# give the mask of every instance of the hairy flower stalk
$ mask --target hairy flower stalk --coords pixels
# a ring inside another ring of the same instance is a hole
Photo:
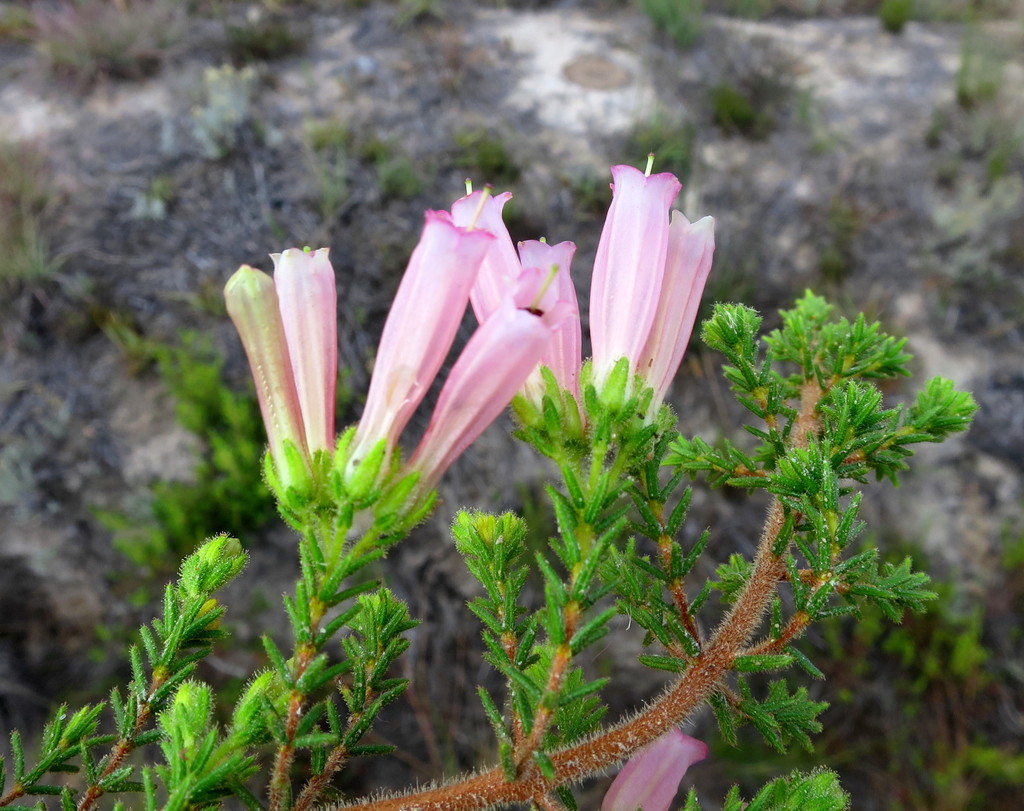
[[[383,439],[388,456],[396,446],[401,433],[425,395],[441,366],[453,342],[481,263],[494,238],[487,230],[470,230],[454,223],[448,212],[427,212],[423,232],[400,285],[382,334],[366,404],[350,456],[350,466],[355,466]]]

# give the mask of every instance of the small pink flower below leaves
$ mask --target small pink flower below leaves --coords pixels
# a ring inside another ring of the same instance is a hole
[[[606,794],[600,811],[669,811],[682,779],[691,765],[707,757],[708,749],[704,743],[684,734],[679,728],[673,728],[670,732],[635,754],[623,767]]]

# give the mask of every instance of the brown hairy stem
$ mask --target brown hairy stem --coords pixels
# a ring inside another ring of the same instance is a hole
[[[576,630],[580,614],[580,605],[575,601],[570,601],[566,607],[563,618],[563,643],[556,648],[552,660],[545,689],[545,695],[554,695],[560,691],[567,670],[572,660],[572,652],[569,643]],[[516,751],[515,758],[518,773],[521,777],[527,771],[529,759],[542,745],[544,736],[553,716],[553,710],[542,705],[537,710],[533,722],[530,735]]]
[[[295,753],[294,743],[305,706],[307,696],[298,690],[293,688],[290,696],[285,731],[285,742],[278,748],[270,784],[269,807],[271,811],[280,811],[286,806],[290,785],[290,775]],[[318,654],[314,643],[306,643],[297,648],[295,658],[294,682],[298,681]],[[315,598],[310,605],[311,612],[309,632],[309,639],[315,639],[326,607]]]
[[[556,798],[549,795],[545,795],[533,799],[534,804],[543,811],[568,811],[565,805]]]
[[[348,749],[342,745],[334,748],[328,756],[323,770],[309,779],[294,803],[293,811],[304,811],[317,801],[321,794],[327,787],[335,774],[343,765],[348,756]]]
[[[547,781],[534,769],[513,781],[507,781],[500,767],[428,790],[341,806],[349,811],[477,811],[499,805],[530,802],[545,795],[557,786],[575,782],[620,762],[682,722],[716,690],[735,658],[753,635],[785,570],[781,558],[772,553],[772,547],[784,523],[783,509],[776,500],[770,508],[752,574],[732,609],[692,667],[641,713],[587,740],[550,754],[556,778]]]
[[[735,659],[752,641],[780,581],[787,577],[783,551],[778,554],[772,551],[786,522],[786,511],[777,499],[773,499],[762,531],[751,575],[733,606],[688,670],[640,713],[588,739],[550,754],[555,779],[547,780],[534,768],[509,782],[500,767],[449,782],[439,787],[392,797],[365,800],[342,806],[333,806],[330,811],[480,811],[497,806],[535,802],[560,785],[570,784],[619,763],[684,721],[720,687]],[[801,408],[794,425],[791,442],[795,447],[805,447],[821,428],[815,411],[824,391],[814,380],[807,380],[801,389]]]
[[[139,704],[131,734],[119,740],[111,751],[105,766],[95,781],[88,786],[77,807],[77,811],[88,811],[105,792],[100,783],[119,768],[124,760],[136,747],[136,741],[150,717],[152,707],[151,700],[155,693],[163,684],[166,678],[166,673],[159,674],[155,671],[150,683],[146,699]],[[7,804],[0,801],[0,805]]]

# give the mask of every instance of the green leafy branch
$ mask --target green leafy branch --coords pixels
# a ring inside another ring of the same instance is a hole
[[[165,764],[149,768],[143,773],[147,811],[157,811],[156,779],[163,783],[167,795],[161,811],[180,811],[208,807],[229,796],[238,796],[251,811],[258,811],[260,804],[245,786],[245,781],[257,771],[256,761],[247,751],[246,743],[252,737],[236,726],[229,735],[222,735],[213,719],[214,697],[210,686],[189,679],[179,686],[171,703],[159,716],[158,722],[162,737],[160,745]]]
[[[487,648],[485,659],[506,678],[508,695],[506,709],[511,720],[507,722],[490,693],[483,687],[478,687],[478,694],[499,742],[499,756],[507,774],[515,775],[514,752],[524,744],[523,718],[532,714],[528,696],[533,686],[524,689],[520,686],[521,674],[539,659],[533,648],[539,621],[520,602],[521,594],[529,575],[529,567],[523,564],[527,529],[524,521],[510,512],[497,516],[479,512],[459,512],[451,529],[457,549],[463,556],[470,571],[483,586],[486,596],[473,599],[467,606],[483,623],[483,640]]]
[[[358,602],[358,611],[350,623],[353,633],[341,640],[345,655],[344,666],[352,683],[345,685],[340,678],[336,680],[348,712],[346,721],[343,725],[335,703],[329,698],[314,705],[303,720],[296,746],[311,749],[311,776],[296,799],[293,808],[302,811],[317,802],[332,778],[350,757],[386,754],[394,750],[392,746],[359,744],[382,710],[401,695],[407,687],[407,680],[387,676],[392,665],[408,648],[409,642],[404,633],[419,624],[410,619],[407,607],[384,587],[371,594],[360,595]],[[321,716],[327,721],[325,729]]]
[[[315,803],[348,758],[355,755],[384,754],[390,749],[359,744],[383,707],[404,691],[405,681],[386,679],[387,668],[408,646],[401,634],[411,626],[405,606],[384,589],[366,596],[376,585],[373,581],[353,582],[366,566],[379,559],[434,507],[436,493],[418,494],[418,475],[400,475],[401,461],[397,454],[387,461],[384,441],[358,461],[349,459],[354,427],[340,437],[333,459],[326,452],[314,456],[315,480],[322,490],[304,498],[292,492],[279,494],[282,514],[301,534],[299,553],[301,575],[292,594],[283,598],[294,641],[293,654],[288,659],[268,636],[263,644],[285,696],[280,707],[266,705],[268,727],[278,748],[270,782],[270,809],[306,808]],[[309,750],[314,772],[293,804],[290,766],[299,750]],[[351,673],[354,685],[342,691],[350,716],[344,725],[334,703],[332,686]],[[345,657],[333,662],[325,647],[346,627],[354,632],[342,644]]]
[[[61,706],[44,728],[40,746],[41,754],[37,763],[30,769],[26,770],[25,752],[20,735],[16,730],[11,732],[10,741],[13,763],[13,785],[5,795],[6,777],[4,758],[0,755],[0,805],[17,810],[33,808],[29,806],[13,805],[14,801],[23,796],[60,795],[64,791],[60,786],[42,783],[42,778],[49,774],[78,771],[78,767],[68,761],[89,749],[112,742],[113,736],[95,736],[104,704],[84,706],[68,720],[66,704]]]
[[[218,627],[225,610],[211,595],[239,574],[247,559],[237,540],[227,536],[219,536],[207,542],[183,562],[177,588],[169,585],[165,591],[162,619],[153,620],[152,631],[144,626],[140,629],[141,649],[134,645],[128,650],[133,678],[124,701],[116,689],[111,694],[111,707],[115,718],[118,740],[111,752],[94,767],[87,757],[84,765],[89,778],[86,791],[78,804],[78,811],[87,811],[102,794],[112,791],[137,790],[137,784],[127,784],[132,769],[120,766],[128,754],[139,746],[160,740],[160,732],[156,730],[145,731],[147,720],[163,710],[179,685],[192,675],[198,662],[210,654],[213,642],[227,635]],[[150,667],[143,664],[143,653]]]
[[[723,811],[846,811],[849,807],[849,796],[842,790],[836,773],[825,769],[817,769],[809,773],[794,772],[786,777],[780,777],[766,785],[749,801],[742,799],[738,786],[731,789],[722,806]],[[692,788],[681,811],[703,811],[695,792]]]
[[[72,789],[39,782],[48,773],[84,771],[86,786],[77,804],[79,811],[86,811],[104,794],[142,791],[143,784],[133,779],[134,767],[123,764],[129,754],[140,747],[163,740],[163,730],[148,728],[151,720],[165,709],[177,689],[194,673],[197,663],[211,653],[213,643],[227,634],[218,627],[225,610],[212,595],[239,574],[247,559],[237,540],[222,535],[207,541],[183,562],[178,582],[165,588],[162,617],[139,629],[140,643],[128,649],[132,678],[124,698],[116,687],[109,698],[116,731],[114,735],[95,735],[104,704],[89,705],[68,718],[63,707],[44,730],[39,761],[32,769],[26,769],[23,748],[18,733],[12,733],[11,746],[14,757],[14,784],[0,799],[0,806],[15,808],[11,803],[23,795],[60,795],[62,808],[75,807]],[[114,743],[112,749],[96,762],[92,750]],[[4,771],[0,761],[0,793],[3,789]],[[77,756],[81,767],[70,761]]]
[[[867,380],[906,374],[904,342],[886,335],[861,316],[854,322],[833,318],[831,306],[809,292],[792,310],[783,313],[783,327],[759,341],[760,317],[741,305],[718,305],[704,328],[704,340],[727,357],[725,374],[742,405],[763,421],[764,427],[746,426],[761,444],[749,453],[725,442],[717,449],[702,440],[675,439],[666,460],[679,473],[704,473],[711,485],[765,489],[778,500],[782,525],[773,545],[779,579],[791,589],[792,612],[785,620],[781,597],[772,598],[768,637],[738,653],[731,668],[743,672],[769,671],[795,664],[818,678],[821,672],[792,644],[812,622],[839,614],[855,612],[864,600],[877,603],[886,615],[897,620],[905,609],[919,610],[934,594],[927,589],[928,577],[912,571],[910,561],[878,567],[877,550],[843,557],[864,527],[858,516],[861,494],[853,491],[853,483],[865,483],[868,472],[895,481],[915,443],[938,441],[966,428],[976,407],[972,398],[938,377],[928,383],[911,408],[884,408],[880,391]],[[717,580],[710,582],[728,604],[744,595],[757,572],[755,564],[735,554],[719,566]],[[781,740],[773,726],[744,711],[774,746]],[[783,363],[797,366],[797,372],[785,375],[775,368]],[[660,667],[687,661],[677,653]],[[742,700],[726,690],[735,710]]]

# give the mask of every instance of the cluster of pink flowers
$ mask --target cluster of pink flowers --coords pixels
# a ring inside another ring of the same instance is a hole
[[[384,328],[364,412],[347,455],[349,473],[372,453],[390,457],[448,353],[468,302],[480,324],[452,368],[427,429],[407,468],[420,473],[422,486],[433,487],[446,468],[497,417],[518,391],[538,401],[544,389],[538,368],[548,366],[562,387],[579,399],[582,345],[579,313],[569,268],[576,247],[571,243],[524,242],[517,251],[500,216],[509,196],[475,192],[455,202],[450,212],[430,212]],[[714,249],[712,218],[693,223],[670,209],[681,187],[673,174],[648,175],[630,166],[612,168],[614,195],[595,260],[590,313],[594,384],[600,389],[621,357],[627,358],[631,375],[640,375],[656,392],[649,413],[656,412],[680,363],[691,332]],[[242,338],[254,376],[277,475],[286,487],[301,479],[300,464],[310,471],[314,453],[334,447],[334,387],[337,371],[335,278],[325,248],[314,252],[293,249],[275,256],[275,278],[244,265],[225,287],[228,310]]]

